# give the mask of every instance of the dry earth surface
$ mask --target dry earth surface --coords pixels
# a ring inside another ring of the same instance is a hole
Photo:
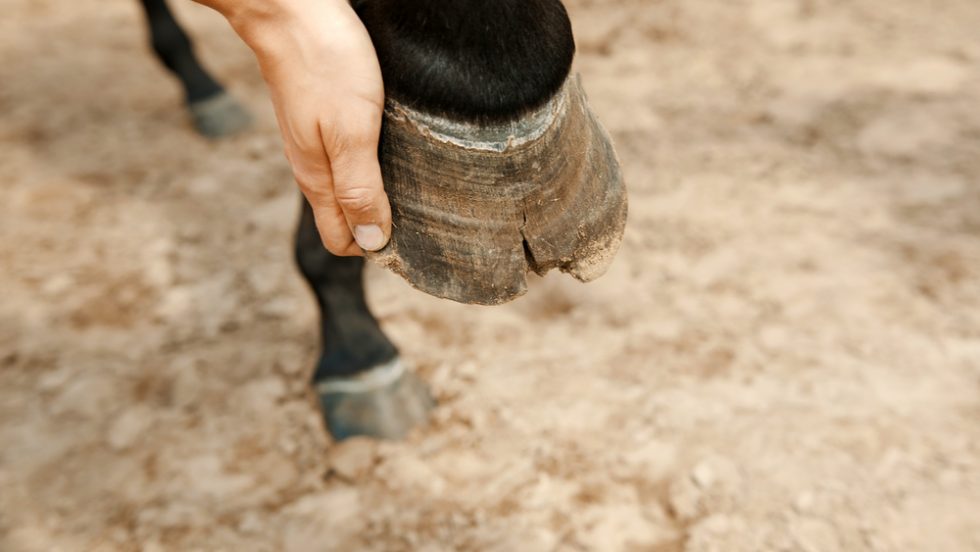
[[[307,379],[316,353],[316,312],[292,264],[290,242],[298,201],[254,59],[217,16],[185,1],[178,8],[207,62],[259,116],[254,131],[214,144],[194,136],[180,109],[178,89],[149,55],[136,3],[130,0],[3,0],[0,22],[0,549],[5,552],[106,551],[770,551],[980,551],[980,4],[974,0],[731,0],[571,0],[581,71],[594,106],[616,140],[631,189],[631,217],[623,249],[607,277],[587,286],[557,275],[535,280],[527,297],[499,308],[466,307],[424,296],[381,269],[369,273],[371,300],[384,325],[441,399],[432,423],[402,443],[330,442],[308,397]]]

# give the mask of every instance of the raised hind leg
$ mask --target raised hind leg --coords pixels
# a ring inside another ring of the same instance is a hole
[[[246,128],[251,122],[250,114],[201,66],[194,53],[192,43],[175,18],[164,0],[141,0],[144,8],[150,33],[152,48],[163,64],[180,80],[185,92],[185,101],[195,127],[201,135],[213,138],[229,135]]]
[[[323,246],[315,225],[312,210],[304,199],[303,209],[296,237],[296,258],[302,274],[314,292],[321,313],[322,353],[314,375],[314,385],[318,393],[328,429],[336,440],[358,435],[397,439],[404,436],[409,430],[425,421],[434,403],[428,389],[411,371],[406,370],[395,347],[381,329],[366,303],[363,282],[364,259],[360,257],[338,257],[327,251]]]

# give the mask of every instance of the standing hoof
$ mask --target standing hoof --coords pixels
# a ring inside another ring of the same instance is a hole
[[[405,369],[400,357],[356,376],[324,380],[315,384],[328,429],[336,441],[355,436],[365,436],[386,439],[401,439],[413,428],[426,422],[435,403],[426,384],[413,373]]]
[[[220,138],[234,134],[247,128],[252,123],[252,118],[248,111],[226,92],[222,92],[209,98],[192,103],[188,107],[194,126],[199,133],[208,138]]]

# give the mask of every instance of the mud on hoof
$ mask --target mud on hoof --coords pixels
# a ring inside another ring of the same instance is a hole
[[[243,130],[251,124],[252,118],[248,111],[228,93],[222,92],[214,96],[189,104],[188,108],[194,125],[197,131],[202,135],[209,138],[218,138],[231,135]]]
[[[416,426],[425,423],[435,403],[426,384],[413,373],[406,370],[399,357],[390,362],[353,377],[324,380],[315,384],[328,429],[336,441],[359,435],[387,439],[400,439]]]

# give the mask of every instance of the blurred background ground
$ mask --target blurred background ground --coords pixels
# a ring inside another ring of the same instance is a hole
[[[980,551],[980,35],[980,4],[973,0],[935,2],[850,0],[570,0],[586,89],[617,144],[631,188],[631,217],[623,250],[607,277],[587,286],[556,275],[535,281],[527,297],[500,308],[466,307],[424,296],[380,269],[369,274],[371,299],[383,323],[441,399],[433,423],[403,443],[331,445],[307,396],[306,380],[316,353],[316,312],[292,265],[290,241],[298,203],[263,87],[250,54],[217,16],[193,4],[176,2],[208,65],[259,115],[257,128],[235,139],[212,144],[194,135],[181,112],[178,88],[149,55],[136,1],[4,0],[0,29],[0,550],[14,552],[253,550],[748,551]]]

